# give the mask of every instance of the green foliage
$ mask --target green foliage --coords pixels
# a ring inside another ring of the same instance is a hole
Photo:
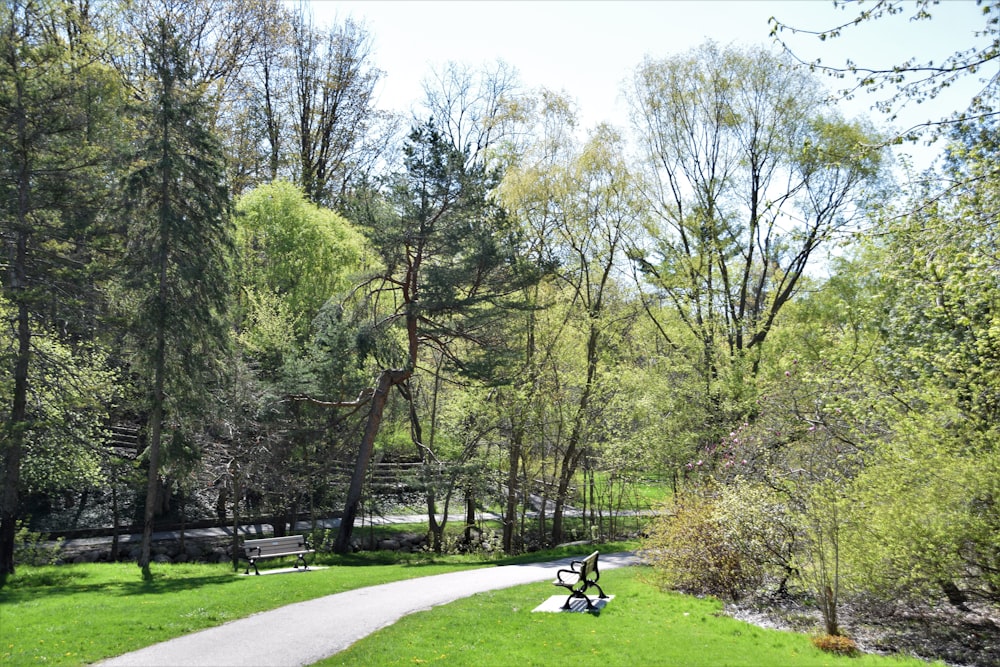
[[[933,598],[940,595],[941,582],[951,581],[964,590],[985,592],[996,586],[1000,551],[997,529],[998,473],[1000,462],[995,445],[996,431],[981,433],[973,430],[955,407],[954,396],[944,393],[937,396],[924,396],[920,409],[897,413],[890,442],[882,446],[853,485],[852,495],[860,511],[853,513],[862,530],[850,544],[850,559],[866,589],[890,598],[921,596]]]
[[[753,591],[760,583],[760,571],[757,565],[740,552],[736,543],[730,539],[729,527],[717,511],[718,499],[710,492],[696,490],[679,496],[667,514],[656,521],[649,537],[645,543],[645,553],[651,565],[656,568],[666,586],[692,593],[714,595],[731,599],[739,599],[747,592]]]
[[[28,526],[30,518],[26,518],[18,522],[15,534],[15,549],[14,554],[15,560],[19,565],[38,566],[53,565],[60,557],[63,542],[65,538],[60,537],[55,540],[49,540],[47,535],[31,531]]]
[[[232,228],[227,216],[229,203],[223,162],[217,137],[211,131],[208,101],[202,89],[193,85],[194,74],[190,46],[167,16],[152,21],[146,46],[149,61],[142,101],[135,110],[139,134],[132,168],[125,184],[128,208],[134,224],[129,225],[128,284],[140,294],[135,323],[141,335],[156,338],[155,332],[163,331],[175,346],[186,348],[210,335],[224,339],[225,321],[223,317],[228,296],[232,246]],[[189,359],[194,355],[177,355],[179,360]]]
[[[282,347],[282,341],[304,340],[314,319],[327,300],[345,291],[369,259],[364,238],[349,222],[335,212],[310,203],[300,189],[283,180],[259,187],[242,196],[235,205],[236,241],[239,259],[238,279],[244,290],[245,339],[251,352],[263,352]]]
[[[872,375],[884,397],[869,405],[881,413],[886,433],[852,490],[866,510],[855,519],[867,529],[863,541],[850,548],[869,587],[891,597],[908,593],[934,597],[945,581],[957,585],[961,590],[995,599],[998,530],[996,421],[1000,413],[1000,359],[996,346],[1000,305],[1000,286],[996,269],[1000,255],[994,220],[1000,207],[996,182],[996,134],[991,123],[956,128],[945,175],[954,186],[945,196],[930,197],[922,189],[913,196],[926,205],[885,223],[884,233],[868,246],[866,260],[877,269],[870,323],[882,342],[873,358]]]
[[[109,366],[106,354],[101,351],[63,343],[52,331],[39,329],[33,338],[34,353],[39,362],[29,368],[30,401],[34,408],[31,421],[24,432],[24,449],[19,482],[25,491],[40,493],[50,493],[99,485],[104,480],[100,469],[108,410],[116,398],[118,376]],[[0,405],[6,407],[11,404],[13,387],[13,364],[16,342],[13,338],[4,337],[0,339]],[[7,319],[13,313],[10,304],[0,294],[0,317]],[[0,416],[7,414],[0,408]]]
[[[740,556],[748,573],[747,580],[756,581],[757,588],[775,584],[778,591],[783,592],[788,580],[799,574],[795,568],[796,556],[801,540],[799,525],[787,499],[768,485],[738,477],[733,483],[720,486],[718,498],[713,509],[714,517],[725,530],[727,542]]]

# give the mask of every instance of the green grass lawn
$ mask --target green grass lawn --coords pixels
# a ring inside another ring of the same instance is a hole
[[[718,615],[721,606],[715,602],[661,592],[644,580],[645,567],[603,572],[602,583],[616,597],[600,616],[581,614],[530,614],[531,609],[556,591],[548,582],[486,593],[408,617],[323,664],[405,665],[432,662],[459,665],[561,665],[574,663],[612,665],[924,665],[919,661],[903,662],[869,656],[851,660],[834,658],[813,648],[804,635],[766,631]],[[359,587],[485,565],[550,560],[593,548],[583,547],[551,551],[487,563],[472,557],[429,558],[425,555],[375,554],[322,558],[320,563],[332,566],[305,574],[280,574],[258,577],[236,575],[228,565],[153,565],[154,580],[144,583],[135,564],[94,564],[20,568],[0,591],[0,663],[15,665],[76,665],[92,662],[272,608]],[[606,553],[634,546],[621,543],[599,547]]]
[[[927,663],[913,658],[876,656],[842,657],[816,650],[806,635],[764,629],[723,616],[721,602],[664,592],[647,581],[647,568],[627,568],[602,572],[601,581],[608,593],[616,596],[600,614],[532,613],[532,609],[555,592],[548,582],[484,593],[409,616],[353,645],[350,649],[317,664],[325,666],[456,665],[499,666],[535,666],[592,665],[596,666],[761,667],[927,667]]]
[[[333,567],[297,574],[245,577],[233,572],[231,566],[200,564],[152,565],[153,581],[144,583],[136,564],[88,564],[21,568],[0,592],[0,663],[15,665],[44,664],[75,665],[110,657],[268,609],[355,588],[482,565],[476,562],[430,563],[418,559],[396,564],[376,564],[378,559],[342,558]]]

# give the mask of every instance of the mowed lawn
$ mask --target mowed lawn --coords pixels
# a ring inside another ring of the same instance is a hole
[[[816,650],[805,635],[761,629],[723,616],[719,602],[661,591],[651,583],[648,568],[638,567],[603,572],[601,582],[615,598],[599,615],[531,613],[534,607],[560,590],[545,582],[483,593],[407,617],[320,664],[329,665],[565,665],[792,666],[925,666],[921,660],[874,656],[843,658]],[[345,558],[325,569],[258,577],[237,576],[227,565],[161,565],[154,568],[153,582],[143,582],[134,564],[96,564],[35,568],[24,567],[0,592],[0,663],[15,665],[82,665],[279,606],[355,588],[484,565],[481,561],[435,563],[417,559],[402,563],[373,564],[372,559]]]
[[[421,576],[472,568],[472,563],[434,563],[418,562],[372,565],[370,560],[345,558],[329,568],[256,577],[234,573],[230,565],[189,564],[153,565],[154,580],[145,583],[135,563],[107,563],[18,568],[16,574],[0,592],[0,665],[78,665],[103,659],[269,609],[351,589]]]
[[[648,568],[635,567],[603,572],[600,580],[607,593],[615,597],[599,614],[577,613],[532,613],[533,609],[556,591],[548,582],[483,593],[407,617],[354,644],[351,648],[318,664],[325,666],[449,665],[562,667],[566,665],[583,666],[772,667],[928,667],[926,662],[910,657],[865,655],[857,657],[836,656],[816,649],[806,635],[759,628],[723,615],[721,602],[662,591],[651,582]]]

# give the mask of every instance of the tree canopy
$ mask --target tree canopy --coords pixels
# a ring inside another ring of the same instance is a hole
[[[118,1],[6,0],[0,10],[0,321],[1,575],[14,574],[21,522],[40,532],[132,527],[145,533],[140,552],[123,554],[151,573],[153,529],[205,521],[232,526],[234,558],[241,522],[254,520],[280,535],[311,520],[319,549],[348,553],[369,538],[355,527],[393,511],[424,514],[429,549],[516,553],[574,540],[644,535],[667,585],[722,597],[806,600],[820,612],[827,634],[844,632],[843,601],[863,614],[903,600],[960,610],[994,609],[1000,600],[997,419],[1000,414],[1000,316],[996,96],[997,2],[982,3],[984,30],[969,47],[937,65],[915,58],[883,71],[852,63],[828,72],[858,77],[854,92],[884,87],[886,108],[932,96],[959,77],[989,76],[976,98],[942,123],[942,159],[918,179],[903,180],[892,164],[893,131],[865,117],[848,118],[812,64],[769,49],[707,42],[686,52],[641,60],[626,81],[631,126],[581,125],[574,100],[547,88],[530,89],[507,64],[448,63],[425,78],[419,107],[409,119],[379,108],[375,36],[353,19],[317,27],[306,10],[266,0]],[[848,3],[856,17],[816,34],[827,39],[911,8],[916,20],[933,20],[936,4]],[[482,517],[486,511],[500,515],[498,535]],[[320,528],[329,517],[342,521],[335,535]]]

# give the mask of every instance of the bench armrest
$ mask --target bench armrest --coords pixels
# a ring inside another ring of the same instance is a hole
[[[578,573],[571,570],[565,569],[561,569],[557,571],[557,576],[556,578],[557,582],[563,582],[562,574],[564,573],[572,574],[578,577]]]

